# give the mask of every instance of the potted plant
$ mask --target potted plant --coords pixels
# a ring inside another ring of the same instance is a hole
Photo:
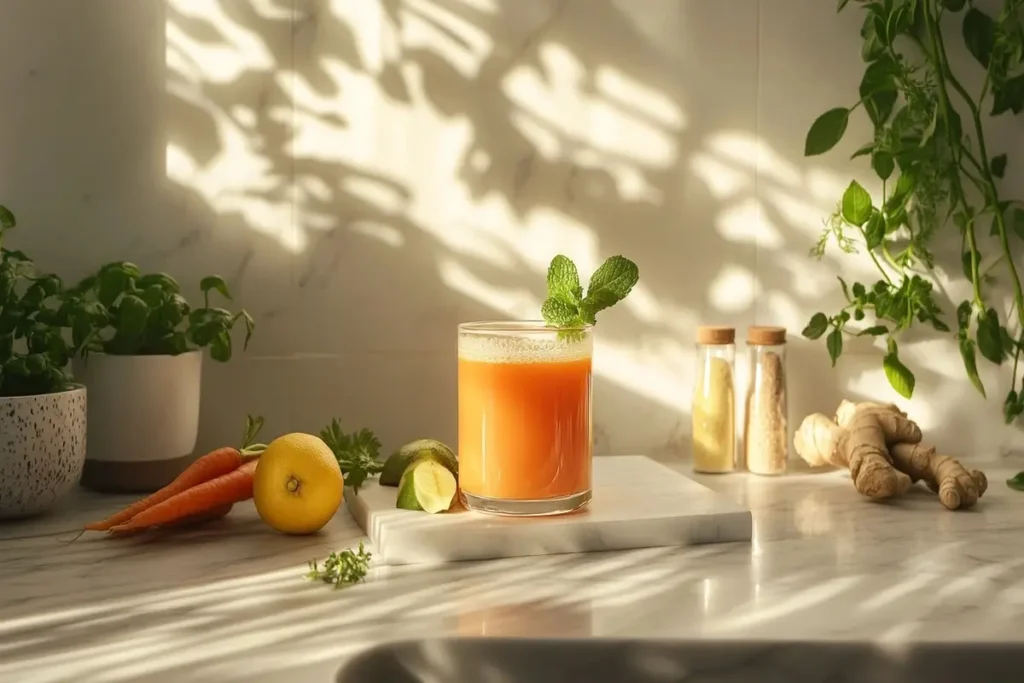
[[[0,519],[21,518],[44,512],[76,485],[82,473],[86,450],[86,389],[73,383],[65,369],[73,352],[62,335],[68,311],[60,305],[61,280],[55,275],[39,273],[30,259],[23,253],[2,247],[5,236],[17,224],[14,215],[0,204]]]
[[[233,354],[232,330],[240,321],[245,327],[244,349],[253,335],[253,320],[245,310],[236,313],[210,305],[211,293],[232,299],[225,281],[217,275],[201,279],[202,306],[193,308],[182,295],[178,281],[164,273],[143,274],[136,265],[126,262],[108,263],[66,293],[64,299],[71,313],[72,343],[77,352],[72,365],[77,378],[90,390],[89,447],[81,483],[94,490],[114,492],[144,492],[158,489],[173,480],[189,463],[197,440],[201,387],[202,349],[209,348],[213,360],[226,363]]]

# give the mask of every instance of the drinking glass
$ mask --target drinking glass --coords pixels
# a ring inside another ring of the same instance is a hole
[[[461,502],[469,509],[486,513],[523,516],[563,514],[585,507],[591,499],[592,477],[592,326],[566,330],[547,327],[543,321],[468,322],[458,326],[459,486]]]

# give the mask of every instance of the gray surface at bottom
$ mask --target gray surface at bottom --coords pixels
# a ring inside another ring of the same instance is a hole
[[[762,683],[944,683],[948,682],[997,683],[1019,681],[1020,664],[1024,659],[1024,645],[934,643],[899,646],[866,643],[705,641],[641,641],[617,639],[549,640],[472,638],[399,642],[373,647],[349,662],[338,674],[337,683],[670,683],[736,683],[747,680]]]

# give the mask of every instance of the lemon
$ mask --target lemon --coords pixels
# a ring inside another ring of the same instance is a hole
[[[259,458],[254,476],[253,497],[258,514],[271,527],[285,534],[314,534],[328,523],[337,511],[343,499],[344,480],[337,461],[329,447],[317,436],[301,433],[290,433],[282,436],[271,442]]]
[[[419,439],[406,444],[388,458],[385,462],[379,478],[379,484],[386,486],[398,486],[401,477],[413,459],[428,458],[433,459],[446,468],[457,478],[458,474],[458,463],[456,455],[448,446],[441,442],[433,439]]]
[[[430,458],[415,459],[401,477],[396,507],[409,510],[421,510],[431,513],[443,512],[449,509],[455,497],[457,485],[454,475],[440,463]]]

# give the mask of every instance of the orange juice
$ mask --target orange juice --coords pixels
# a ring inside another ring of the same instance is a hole
[[[592,339],[588,328],[565,340],[541,323],[517,322],[513,323],[474,323],[460,326],[458,385],[459,417],[459,485],[464,504],[471,509],[508,514],[553,514],[577,509],[589,501],[591,486],[592,439],[591,400],[592,370]]]

